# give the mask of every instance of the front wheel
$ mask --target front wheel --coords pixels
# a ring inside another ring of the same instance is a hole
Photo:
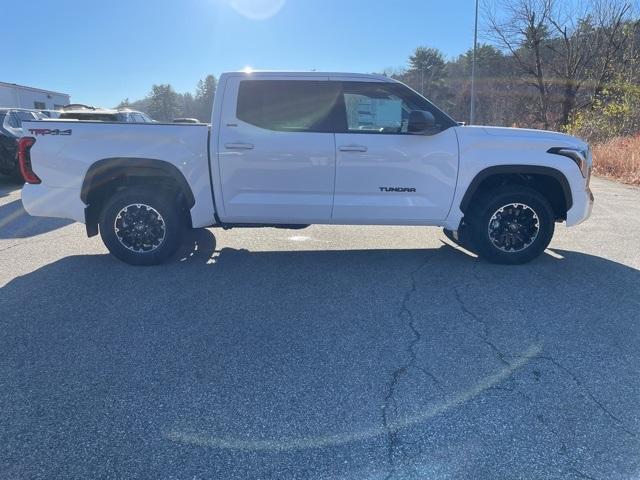
[[[462,222],[458,229],[457,234],[457,238],[453,231],[447,229],[443,229],[444,234],[450,241],[459,246],[473,253],[476,253],[470,235],[468,226],[463,222]]]
[[[174,254],[182,242],[186,224],[185,214],[170,191],[145,187],[136,187],[122,190],[113,195],[103,208],[99,223],[102,240],[112,255],[124,262],[134,265],[154,265],[162,263]]]
[[[554,234],[555,220],[552,208],[544,196],[535,190],[522,186],[505,186],[492,191],[480,197],[468,215],[472,240],[480,257],[494,263],[515,265],[527,263],[542,254],[549,244]]]

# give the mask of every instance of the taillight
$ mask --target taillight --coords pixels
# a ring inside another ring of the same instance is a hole
[[[34,137],[21,137],[18,143],[18,160],[20,171],[26,183],[37,184],[41,183],[40,178],[33,172],[31,163],[30,150],[33,145],[36,141]]]

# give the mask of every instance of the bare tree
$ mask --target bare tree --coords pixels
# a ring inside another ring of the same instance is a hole
[[[579,92],[585,85],[590,86],[584,106],[590,104],[602,91],[607,83],[612,81],[614,61],[623,47],[623,27],[631,7],[630,3],[614,0],[591,1],[583,11],[578,12],[567,7],[561,9],[549,20],[558,39],[547,47],[554,53],[556,58],[551,61],[555,75],[560,79],[562,91],[562,109],[559,123],[563,126],[567,124],[576,105]]]
[[[485,9],[488,28],[487,36],[499,46],[507,50],[512,56],[525,77],[524,81],[537,91],[539,120],[546,129],[549,125],[549,107],[550,77],[543,59],[544,44],[550,40],[549,25],[549,18],[551,14],[553,0],[500,0],[496,3],[500,8],[500,16],[490,7]]]
[[[612,76],[615,60],[624,46],[623,31],[631,10],[630,2],[623,0],[590,0],[569,2],[553,0],[496,0],[497,12],[489,9],[487,14],[488,36],[498,45],[511,54],[522,72],[525,81],[534,88],[537,94],[539,120],[546,129],[549,125],[564,126],[570,121],[571,115],[577,106],[579,93],[588,86],[581,106],[586,106],[599,94]]]

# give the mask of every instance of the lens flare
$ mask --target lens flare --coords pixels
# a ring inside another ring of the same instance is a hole
[[[270,18],[277,14],[282,9],[286,2],[286,0],[229,0],[229,5],[240,14],[252,20],[265,20]]]
[[[231,438],[219,437],[209,432],[177,427],[163,432],[164,437],[172,441],[189,445],[195,445],[221,449],[244,451],[269,451],[278,452],[332,447],[367,440],[402,430],[427,421],[452,409],[463,405],[489,389],[506,380],[540,354],[543,346],[539,344],[533,344],[525,351],[520,354],[505,368],[482,379],[464,391],[456,393],[424,410],[413,415],[400,419],[385,426],[377,426],[353,432],[326,434],[312,437],[250,440],[238,438]]]

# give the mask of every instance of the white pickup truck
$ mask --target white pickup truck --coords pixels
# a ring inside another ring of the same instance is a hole
[[[589,217],[594,199],[589,189],[591,158],[589,146],[579,139],[553,132],[505,128],[463,126],[404,84],[382,76],[344,73],[240,72],[221,75],[210,126],[203,124],[131,124],[79,121],[41,121],[24,123],[25,136],[19,142],[19,164],[26,181],[21,198],[30,215],[68,218],[85,223],[89,237],[99,233],[111,254],[130,264],[147,265],[163,262],[177,250],[186,228],[215,227],[270,227],[297,228],[313,224],[442,226],[449,237],[492,263],[522,264],[540,255],[551,241],[556,221],[575,226]]]

